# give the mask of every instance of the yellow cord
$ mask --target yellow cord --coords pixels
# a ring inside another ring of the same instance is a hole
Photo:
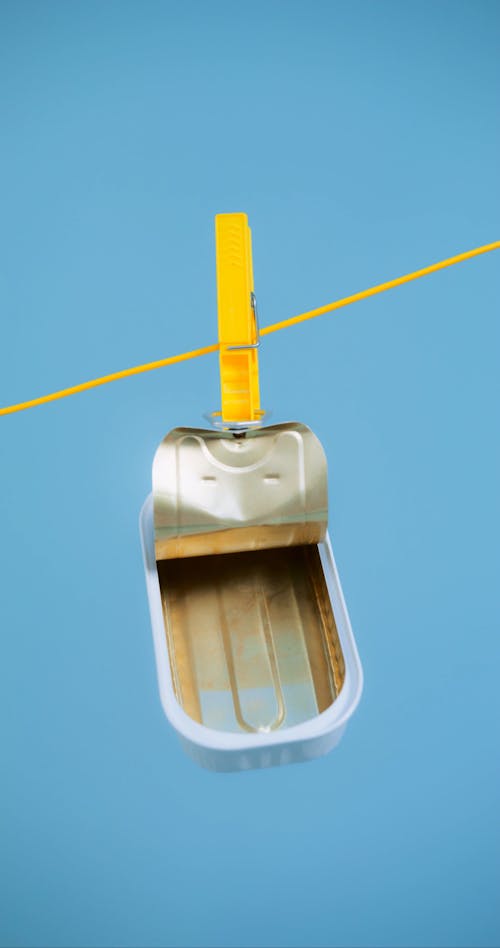
[[[492,243],[479,247],[378,285],[326,305],[265,327],[260,330],[260,335],[264,336],[346,306],[404,284],[479,255],[500,248],[500,240]],[[44,404],[124,378],[216,352],[220,348],[217,343],[208,346],[127,369],[114,373],[22,403],[0,408],[0,415],[6,415]]]
[[[194,350],[153,362],[137,366],[82,383],[32,400],[6,407],[0,409],[0,415],[10,414],[53,401],[121,379],[135,375],[218,351],[218,343],[206,347]]]
[[[378,294],[458,263],[487,252],[500,248],[500,240],[492,243],[479,247],[436,263],[424,268],[372,287],[324,306],[287,319],[264,328],[260,330],[260,335],[263,336],[316,317]]]

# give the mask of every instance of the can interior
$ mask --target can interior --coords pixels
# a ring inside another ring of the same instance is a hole
[[[186,713],[196,721],[214,729],[232,732],[268,732],[298,724],[315,716],[330,706],[342,688],[345,672],[344,661],[318,549],[315,544],[159,561],[157,565],[172,676],[176,697]]]

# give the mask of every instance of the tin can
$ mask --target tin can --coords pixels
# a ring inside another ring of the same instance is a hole
[[[187,752],[202,766],[215,770],[241,770],[309,760],[328,752],[337,744],[362,694],[362,671],[327,531],[327,468],[322,445],[309,428],[299,423],[288,423],[241,433],[175,428],[160,445],[153,466],[153,491],[142,508],[140,525],[160,693],[164,710]]]

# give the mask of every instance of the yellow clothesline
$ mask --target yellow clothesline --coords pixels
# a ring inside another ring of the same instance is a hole
[[[260,332],[261,337],[269,334],[341,308],[430,274],[479,255],[500,248],[500,240],[470,250],[410,273],[343,298],[323,306],[262,328]],[[219,351],[219,344],[213,344],[201,348],[130,368],[101,377],[24,402],[0,408],[0,415],[5,415],[21,411],[44,404],[118,380]]]

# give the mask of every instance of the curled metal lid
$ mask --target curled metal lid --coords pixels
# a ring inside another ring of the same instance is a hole
[[[158,448],[153,462],[153,486],[156,559],[160,560],[316,543],[324,539],[327,523],[327,468],[325,454],[317,437],[304,424],[292,422],[248,431],[244,437],[236,437],[231,432],[177,427],[167,435]]]

